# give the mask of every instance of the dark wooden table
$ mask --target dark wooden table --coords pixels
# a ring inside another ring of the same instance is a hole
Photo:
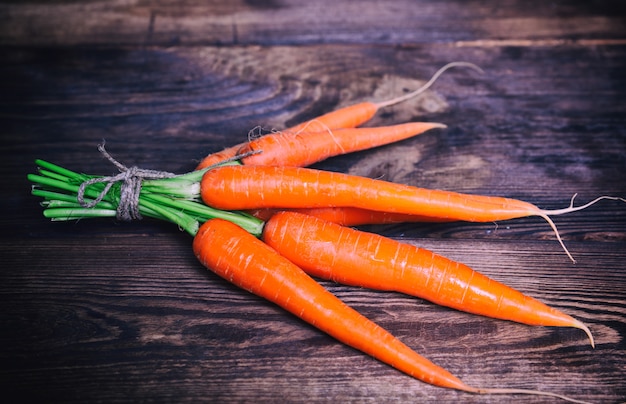
[[[326,160],[315,167],[433,188],[520,198],[546,208],[566,207],[575,192],[581,204],[600,195],[626,196],[626,14],[620,1],[525,2],[431,1],[109,1],[1,2],[0,7],[0,172],[2,179],[0,311],[0,392],[43,402],[408,402],[509,402],[511,397],[470,395],[426,385],[341,344],[276,307],[221,280],[204,269],[193,256],[190,237],[172,225],[150,221],[123,223],[105,219],[54,224],[42,217],[38,199],[30,195],[26,174],[34,170],[33,160],[40,157],[78,171],[107,175],[115,169],[97,153],[96,146],[105,139],[109,151],[124,164],[183,173],[192,170],[203,155],[245,140],[251,128],[279,129],[341,106],[365,100],[381,100],[419,86],[445,63],[461,60],[481,65],[485,75],[461,68],[449,71],[420,98],[380,112],[370,126],[426,119],[446,123],[449,128],[389,146]],[[626,400],[626,203],[604,201],[586,210],[554,219],[577,262],[571,264],[546,223],[537,218],[482,224],[411,224],[365,227],[374,232],[428,248],[457,260],[579,318],[590,326],[598,344],[593,350],[580,330],[531,327],[460,313],[400,294],[369,291],[323,282],[337,296],[470,385],[544,389],[600,404]],[[515,397],[515,402],[546,402],[545,398]]]

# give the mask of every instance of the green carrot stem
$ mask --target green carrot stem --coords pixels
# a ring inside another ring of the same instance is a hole
[[[35,164],[40,167],[51,171],[61,175],[68,178],[78,179],[81,183],[82,182],[92,177],[82,174],[79,174],[70,170],[64,168],[49,162],[39,159],[35,160]]]
[[[45,216],[57,220],[64,220],[63,215],[67,217],[65,220],[83,218],[104,217],[111,217],[110,211],[116,212],[115,207],[116,203],[115,199],[120,200],[114,195],[110,195],[108,201],[104,201],[106,205],[113,206],[113,209],[102,209],[103,200],[92,208],[84,208],[79,205],[75,196],[78,192],[79,186],[55,179],[32,174],[27,177],[34,183],[70,192],[75,195],[69,196],[59,196],[49,195],[50,197],[59,199],[51,199],[48,201],[55,201],[76,202],[76,208],[66,208],[58,210],[54,209],[50,212],[43,211]],[[189,233],[195,235],[200,224],[191,217],[178,212],[174,209],[164,209],[158,205],[145,200],[140,200],[139,209],[141,214],[158,219],[171,221]],[[94,198],[99,194],[94,189],[87,189],[85,193]],[[102,212],[101,216],[96,212]],[[95,186],[103,184],[92,184]]]
[[[60,208],[75,209],[84,209],[80,204],[70,201],[53,199],[51,200],[47,200],[41,203],[47,210]],[[107,202],[101,202],[92,208],[94,209],[107,210],[117,211],[116,210],[115,206]]]
[[[72,207],[56,207],[45,209],[43,213],[45,218],[49,218],[53,221],[66,221],[84,218],[99,217],[115,217],[117,213],[115,209],[80,208]]]
[[[47,207],[51,206],[50,202],[55,202],[57,203],[62,202],[66,203],[71,204],[76,207],[81,207],[76,198],[77,197],[70,194],[65,194],[41,189],[34,187],[31,192],[32,195],[41,197],[45,200],[42,204]],[[117,206],[107,201],[101,201],[93,207],[98,208],[110,209],[115,210]]]
[[[148,193],[164,194],[172,197],[193,200],[201,200],[200,193],[200,183],[203,176],[211,167],[207,167],[201,170],[198,170],[168,178],[162,178],[151,180],[144,180],[142,184],[142,191]],[[241,165],[240,161],[230,161],[219,165]]]
[[[178,211],[169,207],[154,203],[144,198],[140,200],[139,206],[141,211],[142,206],[148,208],[161,215],[163,219],[174,223],[194,237],[197,232],[200,224],[197,220],[181,211]]]
[[[34,174],[28,174],[27,179],[33,183],[49,188],[69,192],[72,194],[77,194],[80,186],[72,183],[54,178],[51,178],[40,175]],[[92,189],[86,189],[86,196],[94,198],[98,197],[98,192]],[[99,185],[98,183],[93,185]]]
[[[61,181],[68,182],[69,178],[53,171],[49,171],[44,169],[40,169],[39,171],[39,175],[43,177],[48,178],[55,179]]]
[[[164,205],[172,208],[183,209],[185,213],[195,215],[198,220],[202,222],[214,218],[219,218],[230,221],[243,228],[255,236],[260,237],[263,229],[264,222],[252,216],[242,212],[227,211],[215,209],[203,204],[185,200],[176,200],[156,194],[143,195],[143,200],[151,200],[161,205]]]
[[[121,198],[120,183],[112,183],[105,195],[100,194],[107,189],[108,177],[80,174],[43,160],[36,160],[40,174],[29,174],[27,179],[34,184],[31,194],[43,198],[44,216],[55,221],[60,221],[99,217],[116,217],[119,203]],[[201,202],[199,198],[200,190],[199,184],[206,170],[201,170],[166,178],[142,180],[137,208],[140,215],[177,224],[181,229],[194,236],[202,222],[214,218],[229,220],[257,236],[261,235],[264,222],[242,212],[225,211],[212,208]],[[78,200],[81,184],[92,179],[102,179],[104,182],[94,182],[85,187],[83,203],[96,205],[86,208]]]

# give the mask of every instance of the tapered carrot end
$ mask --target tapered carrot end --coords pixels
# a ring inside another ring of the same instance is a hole
[[[434,129],[438,128],[439,129],[444,129],[448,126],[442,123],[432,122],[434,123],[430,123],[431,128]]]
[[[561,399],[570,402],[581,404],[590,404],[589,402],[580,400],[567,396],[560,394],[536,390],[523,389],[509,388],[486,388],[482,389],[475,389],[472,392],[480,394],[497,394],[518,395],[516,394],[533,395],[551,397]]]
[[[578,328],[584,331],[587,335],[591,344],[592,348],[595,348],[595,343],[594,338],[589,328],[583,323],[577,320],[575,320],[575,321],[572,325],[573,327]]]

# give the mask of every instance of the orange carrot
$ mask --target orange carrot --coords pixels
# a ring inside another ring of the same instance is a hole
[[[528,394],[549,396],[579,402],[570,398],[553,393],[519,389],[485,389],[468,386],[455,376],[417,353],[388,332],[348,306],[320,285],[298,267],[266,244],[231,222],[220,219],[212,219],[203,224],[194,238],[193,249],[200,262],[210,270],[234,284],[274,303],[343,343],[361,351],[417,379],[433,385],[479,394]]]
[[[392,99],[377,103],[369,102],[365,102],[338,109],[297,125],[285,129],[282,133],[295,135],[303,132],[310,133],[315,133],[323,131],[329,131],[346,128],[354,128],[370,120],[376,113],[380,109],[394,105],[415,97],[427,90],[437,80],[439,76],[449,68],[462,66],[469,67],[482,72],[480,68],[473,64],[465,62],[452,62],[439,69],[426,84],[414,91]],[[218,164],[229,159],[235,158],[242,147],[246,146],[246,143],[241,143],[205,157],[196,168],[197,170]]]
[[[294,212],[281,212],[274,215],[264,226],[263,240],[310,275],[344,284],[379,290],[395,291],[423,298],[437,304],[480,315],[532,325],[571,327],[582,329],[587,334],[592,345],[594,344],[591,332],[583,323],[522,293],[483,275],[462,264],[409,244],[399,242],[382,236],[345,227],[310,216]]]
[[[330,129],[351,128],[357,127],[372,119],[381,107],[380,104],[369,102],[363,102],[351,105],[329,112],[317,117],[288,128],[284,131],[296,134],[303,132],[317,132]]]
[[[203,224],[194,239],[193,249],[200,262],[212,271],[245,290],[269,300],[346,344],[363,351],[420,379],[436,385],[463,389],[464,385],[460,380],[418,355],[387,332],[346,305],[316,282],[295,265],[283,257],[266,244],[232,223],[219,219],[212,219]]]
[[[330,157],[368,149],[409,138],[435,128],[445,128],[446,126],[439,123],[417,122],[409,123],[391,126],[370,128],[349,128],[332,130],[330,129],[319,132],[311,133],[293,134],[289,132],[281,132],[261,137],[248,143],[239,150],[237,154],[251,154],[240,160],[244,165],[261,165],[292,166],[296,167],[307,166]]]
[[[442,219],[475,222],[491,222],[531,216],[543,217],[553,229],[559,242],[573,262],[574,260],[564,244],[550,215],[559,215],[584,209],[602,199],[625,199],[603,196],[583,206],[554,210],[543,210],[530,203],[510,198],[474,195],[446,191],[426,189],[400,184],[341,173],[294,167],[236,166],[224,166],[209,170],[204,174],[201,184],[201,195],[204,202],[213,207],[226,210],[247,210],[263,208],[296,208],[351,207],[402,214],[429,216]]]
[[[542,212],[532,204],[507,198],[463,194],[452,192],[426,189],[341,173],[297,167],[288,167],[244,166],[239,165],[218,167],[208,170],[203,176],[201,187],[202,198],[207,205],[226,210],[236,210],[266,208],[294,208],[353,207],[379,211],[430,216],[475,222],[488,222],[526,216]]]
[[[327,207],[325,208],[311,208],[289,209],[281,209],[288,211],[296,212],[312,216],[344,226],[356,226],[370,224],[386,224],[412,222],[447,222],[451,219],[444,219],[430,216],[402,214],[349,207]],[[257,218],[264,221],[268,220],[275,214],[281,210],[277,209],[265,208],[248,211],[248,213]]]

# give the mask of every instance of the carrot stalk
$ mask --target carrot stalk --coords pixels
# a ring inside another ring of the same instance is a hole
[[[249,142],[237,152],[241,154],[245,153],[258,152],[240,160],[246,165],[307,166],[331,157],[372,148],[409,138],[435,128],[445,128],[446,126],[440,123],[418,122],[384,127],[368,128],[347,128],[334,130],[330,129],[318,132],[295,134],[288,132],[280,132],[265,136]]]
[[[550,216],[563,214],[586,208],[591,204],[559,210],[543,210],[530,203],[510,198],[465,194],[447,191],[427,189],[341,173],[331,172],[298,167],[227,166],[206,171],[201,183],[201,195],[205,203],[218,209],[233,210],[247,210],[265,208],[301,208],[350,207],[401,214],[428,216],[448,220],[459,220],[473,222],[491,222],[533,216],[539,216],[546,220],[555,232],[557,239],[571,260],[575,261],[565,246],[555,225]],[[592,203],[605,199],[615,199],[626,201],[622,198],[602,197]]]
[[[243,212],[224,211],[210,207],[194,199],[198,194],[200,188],[198,181],[205,171],[196,171],[166,179],[144,181],[138,199],[138,209],[142,216],[169,221],[174,223],[191,235],[195,235],[201,223],[212,218],[221,218],[237,224],[256,236],[260,236],[264,222]],[[113,184],[100,201],[96,201],[106,187],[106,183],[94,183],[84,189],[84,199],[90,207],[86,207],[77,201],[77,196],[80,192],[80,184],[100,176],[80,174],[42,160],[35,160],[40,169],[39,174],[28,174],[27,179],[34,184],[31,194],[44,198],[44,216],[56,221],[72,220],[89,217],[115,217],[119,206],[121,189],[120,184]]]
[[[363,352],[417,379],[433,385],[479,394],[529,394],[556,397],[575,402],[581,402],[565,396],[553,393],[519,389],[487,389],[468,386],[455,376],[417,353],[388,332],[347,305],[316,282],[301,269],[269,246],[234,224],[220,219],[211,219],[201,226],[193,242],[193,249],[200,262],[207,268],[235,285],[274,303],[343,343]]]
[[[300,134],[305,137],[304,132],[308,133],[313,133],[324,132],[347,128],[355,128],[370,120],[380,109],[394,105],[416,97],[424,92],[433,85],[436,80],[447,70],[454,67],[468,67],[480,72],[483,72],[479,67],[471,63],[465,62],[453,62],[447,64],[439,69],[426,84],[411,92],[394,98],[377,103],[371,102],[363,102],[345,107],[329,112],[318,117],[280,131],[287,136]],[[197,170],[205,168],[222,162],[234,158],[247,143],[240,143],[215,153],[210,154],[201,161],[196,168]],[[298,164],[302,166],[305,164]]]
[[[437,304],[480,315],[532,325],[567,327],[579,328],[585,332],[594,347],[594,339],[588,327],[581,322],[518,291],[485,276],[462,264],[409,244],[399,242],[382,236],[345,227],[314,217],[294,212],[279,212],[269,219],[264,228],[262,239],[282,255],[300,267],[310,275],[344,284],[378,290],[395,291],[426,299]]]

